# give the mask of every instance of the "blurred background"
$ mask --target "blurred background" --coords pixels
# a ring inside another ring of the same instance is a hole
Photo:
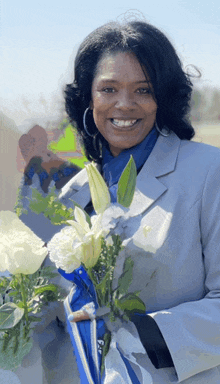
[[[149,1],[113,0],[105,4],[100,0],[74,2],[70,0],[40,0],[36,1],[16,0],[1,0],[0,7],[0,142],[0,209],[13,209],[16,191],[26,164],[18,145],[18,139],[36,124],[45,129],[48,137],[48,149],[65,161],[69,161],[82,168],[86,159],[81,149],[74,130],[68,123],[64,108],[62,92],[65,84],[72,81],[74,57],[81,41],[96,28],[107,22],[117,20],[143,19],[161,29],[173,43],[183,63],[185,70],[195,74],[192,102],[191,120],[196,130],[195,140],[204,142],[220,147],[220,0],[207,1],[203,0],[161,0]],[[193,66],[197,67],[201,73],[201,78],[196,77],[196,72]]]

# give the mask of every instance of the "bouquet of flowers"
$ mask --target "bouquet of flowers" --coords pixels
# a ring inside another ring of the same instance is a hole
[[[48,244],[49,256],[64,277],[74,282],[74,288],[65,301],[65,307],[68,319],[68,326],[77,359],[83,382],[100,383],[102,374],[104,370],[105,360],[111,340],[110,326],[106,328],[105,324],[120,320],[127,321],[133,312],[145,313],[145,305],[139,297],[139,292],[127,292],[132,280],[133,261],[130,257],[126,258],[123,264],[123,271],[114,287],[114,275],[117,259],[123,247],[121,236],[112,230],[112,222],[127,211],[132,201],[136,183],[136,168],[132,156],[118,182],[117,204],[111,204],[109,191],[101,175],[93,163],[86,166],[89,182],[90,191],[95,214],[90,218],[82,208],[75,206],[74,213],[74,220],[67,220],[67,226],[54,236]],[[91,337],[89,342],[87,337],[88,333]]]
[[[64,278],[74,283],[71,291],[65,300],[64,305],[67,317],[67,324],[79,368],[82,383],[98,384],[105,380],[103,372],[115,370],[114,363],[111,369],[111,361],[121,360],[121,352],[114,348],[110,350],[111,346],[117,344],[113,329],[120,327],[121,322],[127,322],[133,312],[145,313],[145,305],[139,297],[139,292],[130,292],[129,288],[133,277],[133,260],[129,257],[120,259],[121,252],[126,245],[126,240],[120,230],[119,222],[125,220],[134,194],[136,183],[136,167],[132,156],[119,179],[117,193],[117,203],[111,203],[109,191],[101,175],[93,163],[86,166],[94,212],[89,216],[76,202],[71,201],[73,208],[67,208],[60,200],[54,188],[49,188],[49,192],[46,197],[33,188],[29,204],[29,208],[36,213],[42,213],[55,225],[65,225],[47,244],[50,260],[54,262],[60,273]],[[137,344],[136,339],[131,339],[132,349],[136,341],[136,352],[145,353],[142,343]],[[128,376],[124,367],[126,383],[136,382]],[[22,205],[18,204],[17,209],[18,213],[24,212]],[[145,227],[142,234],[146,236],[149,228]],[[118,260],[120,265],[120,273],[118,274]],[[115,274],[119,276],[115,280]],[[126,333],[125,338],[130,335]]]
[[[33,329],[37,322],[41,321],[39,314],[42,310],[43,306],[51,301],[62,300],[62,294],[60,288],[56,285],[51,283],[50,279],[58,275],[52,272],[53,267],[40,267],[48,253],[48,251],[42,240],[33,233],[18,217],[15,213],[8,211],[0,211],[0,272],[5,272],[0,278],[0,369],[15,370],[21,363],[24,357],[28,354],[32,347],[33,342],[31,336]]]

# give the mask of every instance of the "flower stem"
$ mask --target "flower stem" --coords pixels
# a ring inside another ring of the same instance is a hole
[[[24,277],[22,273],[20,275],[20,283],[22,299],[24,308],[24,312],[26,323],[27,328],[28,330],[29,322],[28,314],[27,297],[25,287],[24,281]]]

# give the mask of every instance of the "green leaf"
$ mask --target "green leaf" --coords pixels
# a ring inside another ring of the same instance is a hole
[[[102,353],[101,370],[101,377],[103,374],[105,366],[104,361],[105,363],[105,358],[109,350],[111,341],[111,334],[112,333],[108,332],[104,334],[104,345]]]
[[[34,290],[35,295],[38,295],[44,293],[46,291],[58,292],[57,291],[57,286],[53,284],[49,284],[42,286],[38,287],[37,286]]]
[[[130,206],[133,199],[136,183],[137,172],[135,163],[133,157],[131,156],[129,161],[126,166],[120,178],[118,183],[117,200],[118,203],[127,208]]]
[[[134,261],[129,257],[125,259],[125,260],[123,268],[123,272],[118,281],[117,296],[126,294],[131,283],[133,278],[133,271]]]
[[[105,277],[103,279],[100,283],[95,286],[98,297],[98,301],[100,306],[108,305],[109,303],[109,296],[108,283],[110,278],[109,273],[106,273]]]
[[[24,310],[23,308],[19,308],[18,306],[11,302],[9,302],[0,307],[0,330],[8,329],[13,327],[20,321],[23,316],[24,312]]]
[[[121,298],[115,300],[115,306],[121,310],[125,312],[133,312],[144,313],[146,312],[146,308],[144,302],[137,296],[133,293],[129,293]]]

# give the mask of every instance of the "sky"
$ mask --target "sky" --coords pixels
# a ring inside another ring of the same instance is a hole
[[[74,56],[81,41],[96,28],[109,21],[121,20],[125,17],[137,17],[149,22],[163,31],[174,45],[185,67],[190,64],[196,65],[202,74],[202,79],[194,81],[197,86],[213,86],[220,88],[220,0],[209,1],[205,0],[156,0],[152,1],[111,0],[107,3],[102,0],[83,0],[79,1],[73,0],[0,0],[0,108],[19,125],[28,116],[54,113],[53,107],[55,98],[61,94],[64,84],[72,81],[73,64]]]

